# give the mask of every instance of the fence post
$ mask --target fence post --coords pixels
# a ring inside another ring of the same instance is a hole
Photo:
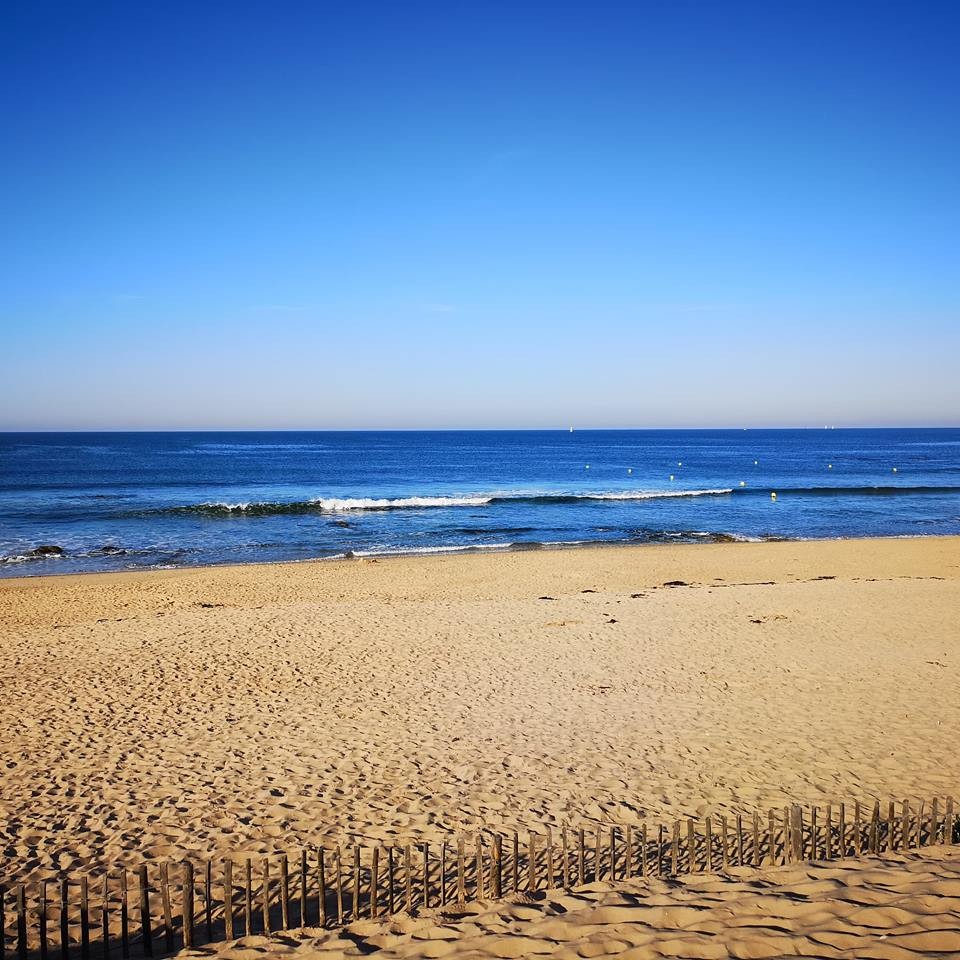
[[[191,949],[194,941],[194,870],[192,862],[185,861],[182,868],[182,906],[183,940],[185,949]]]
[[[120,875],[120,886],[121,900],[120,904],[121,916],[121,955],[124,960],[128,960],[129,956],[129,919],[128,896],[127,873],[126,867],[122,867]]]
[[[308,897],[308,883],[309,875],[308,870],[307,853],[305,848],[301,848],[300,863],[300,929],[307,927]]]
[[[224,918],[225,940],[230,941],[234,939],[234,927],[233,898],[232,861],[229,857],[223,860],[223,888]]]
[[[320,847],[318,853],[318,921],[322,929],[327,926],[327,909],[326,904],[327,896],[327,892],[325,872],[325,849]],[[391,913],[392,911],[392,886],[391,888]]]
[[[25,898],[25,885],[21,882],[17,887],[16,901],[17,917],[17,929],[18,955],[21,960],[26,960],[28,948],[27,937],[27,914]]]
[[[249,857],[245,859],[245,876],[244,909],[245,935],[250,936],[253,931],[253,888],[252,861]]]
[[[70,883],[66,877],[60,877],[60,954],[61,960],[66,960],[70,955]],[[123,933],[124,957],[129,957],[126,925],[124,925]],[[124,905],[126,905],[127,879],[126,871],[123,871],[123,880]]]
[[[479,901],[484,899],[485,891],[482,840],[481,832],[477,831],[475,837],[475,899]]]
[[[90,953],[89,908],[89,900],[88,877],[84,874],[81,878],[80,905],[81,935],[81,954],[82,960],[89,960]]]
[[[355,843],[353,857],[353,879],[352,890],[353,894],[352,913],[352,919],[355,921],[359,920],[361,915],[361,847]]]
[[[583,886],[585,883],[586,871],[585,860],[586,862],[585,847],[585,831],[581,827],[578,832],[578,885]]]
[[[39,928],[39,947],[41,960],[47,960],[48,955],[47,932],[47,880],[40,881],[39,894],[38,918]],[[0,919],[0,958],[4,953],[4,944],[2,943],[4,936],[4,932],[2,924],[2,919]]]
[[[536,839],[535,841],[535,835],[532,831],[529,833],[528,852],[528,882],[527,889],[531,892],[537,889]]]
[[[339,844],[335,847],[334,854],[335,884],[337,912],[337,924],[343,926],[344,913],[342,875],[342,864],[341,849]]]
[[[423,887],[422,896],[422,903],[423,909],[430,909],[430,870],[429,845],[426,841],[421,844],[421,849],[423,860],[422,883]]]
[[[165,945],[166,952],[172,953],[174,949],[174,931],[169,890],[169,877],[168,864],[165,860],[159,865],[160,881],[161,907],[164,919]]]
[[[262,858],[262,905],[263,933],[268,936],[271,932],[270,905],[271,906],[269,859],[268,855]]]
[[[110,942],[109,911],[109,881],[110,873],[108,870],[104,875],[102,881],[101,914],[101,928],[102,954],[103,960],[109,960],[111,951]]]
[[[146,864],[142,864],[138,869],[140,904],[140,914],[144,956],[153,957],[152,934],[149,901],[149,893],[147,869]]]
[[[412,870],[411,846],[408,842],[404,849],[405,873],[405,909],[408,914],[413,912]]]
[[[392,916],[395,912],[395,901],[394,886],[395,878],[394,847],[391,843],[387,850],[388,856],[388,914]]]

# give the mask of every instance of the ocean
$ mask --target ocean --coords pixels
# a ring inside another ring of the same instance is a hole
[[[658,543],[960,534],[960,429],[828,429],[820,430],[616,430],[601,431],[0,433],[0,576],[8,576],[396,554],[541,548],[586,543]]]

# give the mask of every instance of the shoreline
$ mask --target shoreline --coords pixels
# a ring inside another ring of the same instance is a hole
[[[290,567],[404,560],[448,559],[462,557],[513,555],[517,554],[604,550],[646,550],[727,546],[757,546],[769,544],[809,543],[818,544],[871,542],[923,541],[956,541],[960,546],[960,534],[899,534],[878,536],[834,537],[787,537],[751,538],[719,533],[707,533],[703,540],[621,541],[532,542],[529,546],[518,544],[479,546],[458,546],[385,551],[381,553],[367,551],[339,553],[330,556],[264,561],[185,564],[174,566],[159,565],[111,570],[94,570],[14,574],[0,574],[0,590],[8,582],[56,580],[71,578],[138,576],[193,571]]]

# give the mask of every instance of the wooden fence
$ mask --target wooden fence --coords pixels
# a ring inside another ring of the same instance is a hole
[[[761,815],[707,818],[649,826],[592,825],[587,829],[566,828],[521,836],[487,831],[438,843],[302,849],[292,862],[288,855],[171,864],[157,861],[79,877],[0,886],[0,960],[9,955],[21,958],[157,957],[197,944],[296,928],[337,927],[356,920],[430,909],[456,914],[467,902],[553,888],[573,888],[599,880],[672,875],[881,853],[960,841],[960,818],[955,817],[952,797],[912,806],[908,801],[865,807],[858,803],[803,808],[795,805]]]

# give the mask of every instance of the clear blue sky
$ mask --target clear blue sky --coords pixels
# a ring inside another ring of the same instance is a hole
[[[0,428],[250,428],[958,424],[960,412],[960,3],[954,2],[497,2],[6,2],[0,13],[0,303]]]

